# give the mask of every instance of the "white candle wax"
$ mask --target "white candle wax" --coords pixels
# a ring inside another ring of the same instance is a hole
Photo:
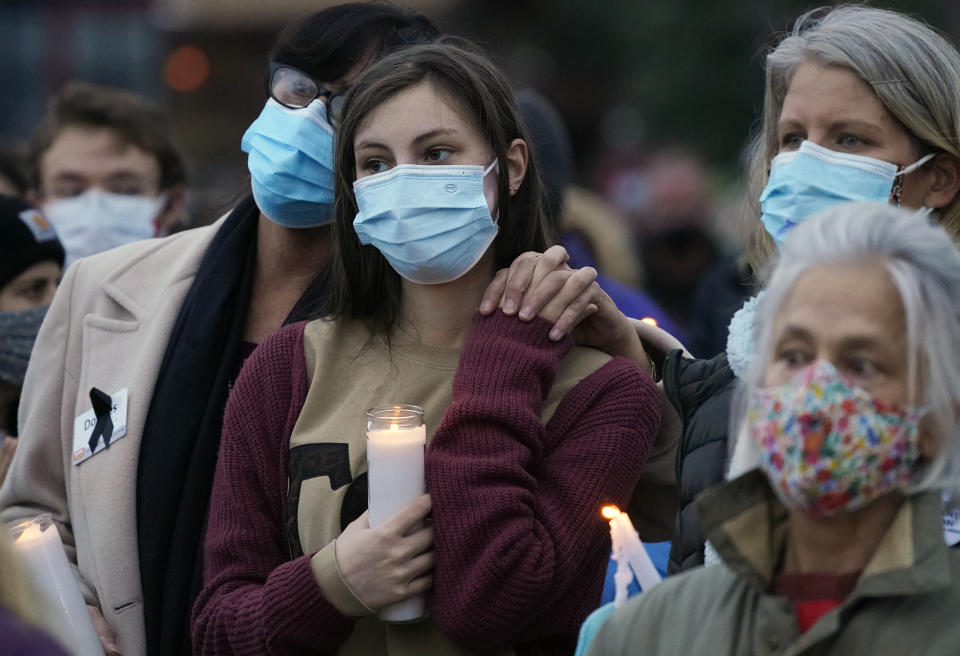
[[[369,525],[373,527],[383,523],[411,501],[425,493],[424,453],[426,441],[426,428],[423,424],[408,428],[401,428],[395,424],[388,429],[367,431],[367,448],[369,499]],[[391,622],[402,622],[418,620],[426,616],[426,599],[423,594],[403,601],[381,610],[377,615],[381,620]]]
[[[628,597],[628,588],[633,576],[622,549],[615,541],[613,552],[613,559],[617,564],[614,576],[615,590],[614,607],[619,608],[625,603]],[[611,523],[611,538],[614,539],[613,530]]]
[[[102,649],[84,600],[66,557],[56,526],[39,518],[27,525],[14,542],[14,546],[26,570],[30,574],[41,604],[46,627],[57,640],[77,656],[103,656]]]
[[[624,555],[639,583],[643,591],[649,590],[661,582],[661,578],[644,547],[627,513],[621,513],[610,521],[611,525],[611,531],[615,541],[619,541],[620,546]]]
[[[397,428],[369,431],[367,435],[367,451],[369,486],[369,519],[371,527],[383,523],[409,502],[425,493],[424,453],[426,441],[426,426],[422,425],[412,428]]]

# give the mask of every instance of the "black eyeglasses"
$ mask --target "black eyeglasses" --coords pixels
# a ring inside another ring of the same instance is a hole
[[[295,109],[306,107],[318,97],[325,100],[328,120],[332,126],[336,126],[340,119],[345,97],[343,93],[327,89],[305,73],[288,65],[272,62],[269,69],[270,75],[268,90],[271,97],[284,106]]]

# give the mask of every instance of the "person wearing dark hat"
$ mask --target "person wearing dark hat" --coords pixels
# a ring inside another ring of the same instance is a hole
[[[4,478],[16,445],[16,411],[29,357],[40,326],[58,283],[64,259],[64,251],[56,235],[40,213],[19,199],[0,194],[0,483]]]

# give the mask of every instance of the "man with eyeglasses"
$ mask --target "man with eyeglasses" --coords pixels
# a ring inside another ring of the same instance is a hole
[[[0,494],[3,522],[50,512],[54,517],[107,654],[189,654],[189,614],[202,579],[202,536],[217,454],[224,406],[233,380],[255,345],[311,304],[311,285],[330,251],[328,218],[333,191],[317,163],[332,162],[332,139],[336,118],[336,92],[346,91],[363,67],[390,49],[437,38],[437,29],[422,15],[381,2],[338,5],[296,21],[279,36],[270,55],[272,66],[267,104],[241,140],[251,174],[252,195],[212,225],[182,232],[164,239],[133,243],[77,262],[68,270],[42,327],[26,378],[20,412],[20,445]]]

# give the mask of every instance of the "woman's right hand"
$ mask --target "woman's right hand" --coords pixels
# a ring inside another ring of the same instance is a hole
[[[347,526],[336,542],[336,560],[342,576],[357,598],[370,609],[377,610],[425,592],[431,587],[434,562],[433,543],[433,529],[427,519],[431,509],[430,495],[423,495],[409,503],[381,525],[370,529],[367,512]]]
[[[499,303],[505,314],[517,314],[524,322],[538,315],[551,322],[550,339],[557,340],[576,330],[575,341],[579,344],[600,349],[613,356],[622,356],[635,362],[645,370],[649,370],[649,362],[637,333],[630,322],[595,281],[598,272],[590,266],[572,270],[567,264],[568,255],[563,246],[553,246],[542,254],[531,252],[518,256],[509,268],[498,271],[485,292],[479,310],[480,314],[490,314]]]

